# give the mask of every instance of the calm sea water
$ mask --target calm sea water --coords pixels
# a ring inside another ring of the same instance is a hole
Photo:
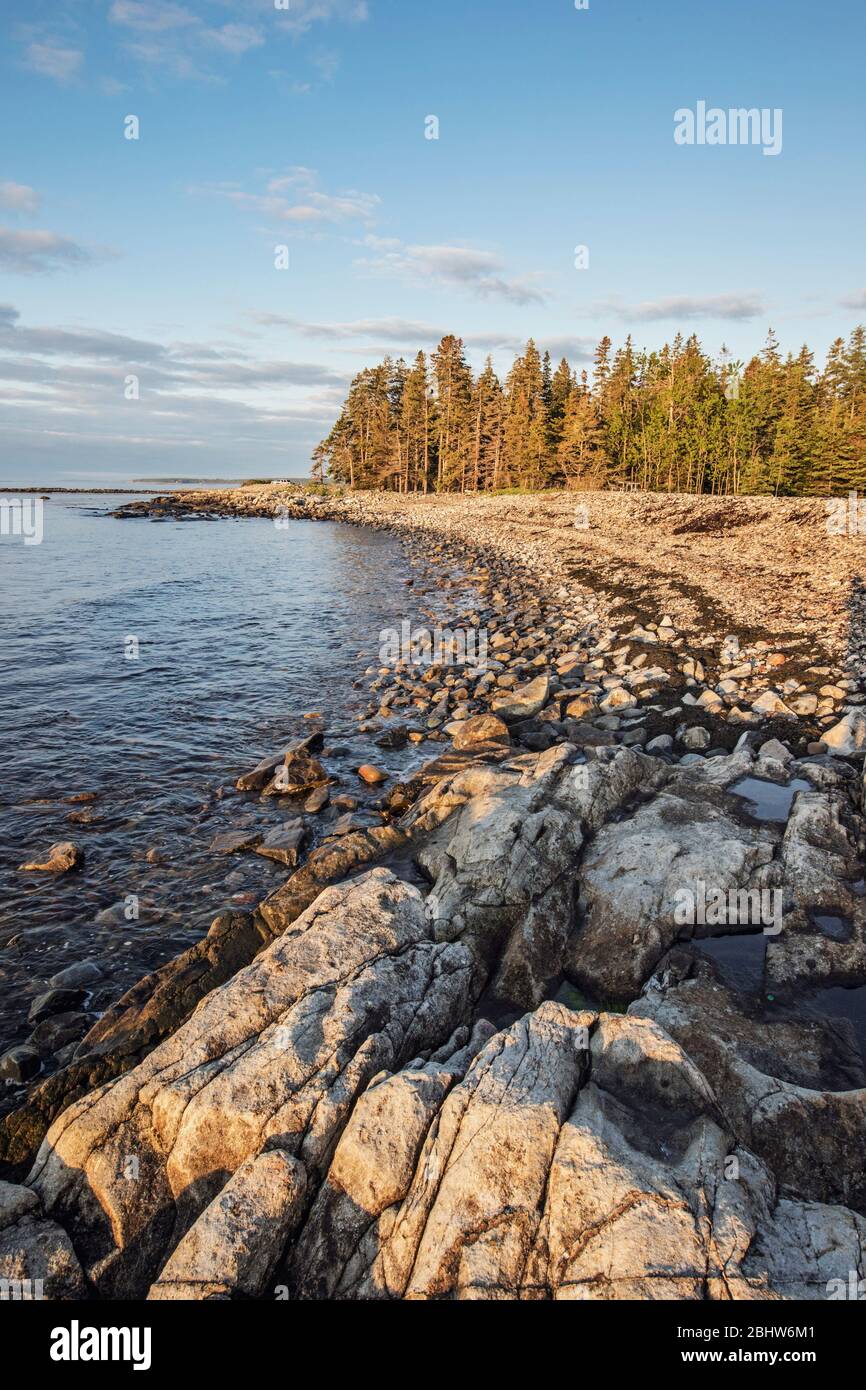
[[[294,521],[282,529],[265,519],[184,522],[112,519],[105,513],[125,498],[75,496],[45,502],[43,544],[25,547],[20,538],[0,538],[3,776],[0,785],[0,1049],[27,1036],[26,1008],[52,974],[79,959],[95,959],[106,978],[86,1004],[98,1012],[145,972],[197,939],[220,908],[255,903],[290,872],[253,854],[225,857],[208,850],[216,832],[250,825],[267,830],[297,812],[284,804],[237,797],[232,786],[238,775],[312,726],[302,716],[320,712],[333,753],[327,764],[345,783],[338,790],[364,797],[353,768],[366,759],[395,768],[420,759],[416,750],[386,755],[356,733],[356,712],[369,698],[351,685],[376,658],[380,630],[408,616],[405,559],[396,538],[337,524]],[[86,853],[85,871],[58,877],[20,872],[17,866],[62,839],[74,839]],[[129,894],[139,899],[139,917],[131,921],[124,910]],[[92,803],[70,803],[80,793],[97,793]],[[149,849],[157,849],[165,863],[147,863]]]

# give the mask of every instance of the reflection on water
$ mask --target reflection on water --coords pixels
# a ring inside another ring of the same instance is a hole
[[[866,1063],[866,985],[855,988],[834,987],[819,991],[810,996],[805,1010],[825,1018],[847,1020],[853,1027],[864,1063]]]
[[[755,777],[747,776],[731,786],[729,792],[742,798],[747,802],[748,813],[755,819],[760,821],[785,823],[788,819],[795,795],[800,791],[813,790],[811,783],[802,778],[794,778],[787,784],[779,784]]]
[[[723,982],[734,990],[759,994],[762,990],[768,937],[762,933],[754,934],[740,934],[695,940],[693,945],[716,964]]]
[[[376,657],[381,629],[417,615],[407,609],[401,544],[385,534],[333,524],[298,521],[278,529],[268,520],[177,522],[119,521],[106,516],[111,497],[54,499],[45,509],[43,544],[25,547],[13,538],[1,541],[4,773],[0,795],[0,1049],[27,1036],[26,1013],[32,999],[56,971],[85,958],[97,961],[104,975],[86,1005],[99,1011],[142,974],[198,938],[223,906],[250,906],[284,879],[289,870],[254,854],[215,856],[208,848],[219,830],[280,825],[298,808],[235,796],[233,781],[260,759],[315,726],[302,715],[319,712],[329,742],[340,746],[325,763],[354,795],[364,795],[352,770],[365,760],[395,767],[419,761],[418,750],[384,754],[356,732],[355,712],[364,698],[351,684]],[[78,842],[87,856],[84,872],[58,877],[20,873],[16,867],[64,838]]]

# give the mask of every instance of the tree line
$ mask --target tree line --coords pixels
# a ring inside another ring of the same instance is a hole
[[[313,451],[314,476],[353,486],[410,492],[609,487],[717,494],[837,495],[850,490],[866,491],[866,328],[833,342],[821,371],[808,347],[784,357],[772,329],[762,350],[746,364],[734,360],[724,347],[715,362],[704,352],[696,336],[678,337],[658,351],[636,350],[630,337],[615,352],[608,336],[599,343],[591,371],[576,373],[564,357],[556,367],[531,339],[501,383],[490,358],[478,376],[472,373],[461,338],[447,334],[433,353],[418,352],[412,364],[389,358],[356,374],[332,431]]]

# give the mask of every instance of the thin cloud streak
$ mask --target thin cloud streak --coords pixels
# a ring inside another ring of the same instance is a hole
[[[303,225],[353,223],[372,224],[382,201],[377,195],[354,189],[342,190],[332,194],[320,190],[317,172],[303,167],[298,167],[268,180],[263,192],[257,193],[219,185],[189,190],[194,193],[203,192],[225,199],[241,209],[251,211],[277,222]]]
[[[358,259],[355,263],[362,271],[415,283],[432,282],[465,288],[479,297],[499,298],[519,306],[546,303],[546,295],[532,282],[536,277],[509,278],[502,273],[505,268],[501,258],[493,252],[452,245],[404,245],[398,241],[371,237],[364,243],[379,254]]]
[[[70,238],[45,230],[16,230],[0,226],[0,266],[9,271],[21,274],[45,274],[64,268],[72,268],[86,265],[98,259],[98,255]]]
[[[24,56],[24,66],[36,73],[62,83],[67,83],[76,77],[83,63],[84,55],[82,50],[63,46],[58,42],[52,40],[45,42],[32,42],[27,46]]]
[[[247,317],[263,327],[288,329],[304,337],[336,343],[346,343],[361,340],[366,344],[376,342],[404,348],[407,355],[437,345],[449,330],[442,326],[398,317],[374,318],[332,323],[308,322],[267,311],[251,312]],[[597,340],[587,336],[553,335],[539,338],[540,346],[550,352],[552,357],[565,357],[573,361],[591,361]],[[465,347],[481,351],[522,353],[526,345],[526,339],[510,332],[489,332],[462,335]],[[362,351],[360,347],[348,351]]]
[[[669,320],[678,322],[701,319],[717,319],[733,321],[748,321],[767,313],[767,302],[756,292],[701,297],[675,296],[630,305],[617,299],[598,301],[589,309],[591,315],[599,318],[612,315],[624,322],[652,322]]]

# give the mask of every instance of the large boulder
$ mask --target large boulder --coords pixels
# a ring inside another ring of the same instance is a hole
[[[707,775],[706,767],[696,766],[680,771],[653,798],[644,800],[630,816],[602,825],[586,852],[580,871],[579,924],[569,946],[566,968],[569,977],[595,999],[626,1004],[636,996],[662,956],[676,940],[692,935],[725,931],[680,922],[680,894],[698,894],[701,883],[722,892],[759,889],[773,883],[773,859],[780,836],[778,830],[739,819],[725,787]],[[742,772],[743,760],[724,760],[737,763],[729,772],[734,777]]]
[[[457,751],[471,750],[490,744],[509,744],[511,740],[507,725],[493,714],[479,714],[471,717],[460,723],[453,735],[453,746]]]
[[[308,856],[306,863],[261,903],[257,914],[274,936],[284,932],[315,900],[324,888],[343,879],[362,868],[390,855],[398,855],[407,845],[406,835],[395,825],[382,825],[353,831],[322,844]]]
[[[284,751],[265,758],[250,771],[239,778],[236,785],[238,790],[244,792],[260,792],[272,782],[281,765],[288,766],[295,757],[321,750],[324,742],[323,731],[316,732],[292,743]]]
[[[105,1297],[142,1297],[176,1242],[246,1161],[274,1146],[303,1163],[309,1182],[323,1175],[355,1099],[382,1068],[395,1069],[449,1037],[468,1015],[471,962],[466,946],[431,941],[420,892],[381,868],[345,885],[326,890],[302,917],[237,976],[205,999],[190,1019],[128,1074],[72,1105],[48,1132],[29,1180],[50,1214],[75,1233],[76,1247],[89,1277]]]
[[[329,782],[329,775],[320,761],[312,756],[304,749],[293,749],[286,753],[284,760],[276,769],[273,778],[263,789],[263,796],[293,796],[308,792]]]
[[[455,1086],[451,1067],[414,1069],[374,1085],[344,1130],[327,1177],[289,1260],[290,1290],[298,1298],[482,1300],[762,1299],[827,1296],[828,1281],[862,1270],[866,1221],[844,1208],[789,1200],[780,1203],[773,1177],[757,1157],[737,1147],[705,1078],[674,1041],[648,1019],[579,1013],[548,1002],[491,1039]],[[811,1238],[798,1249],[792,1233],[806,1229]]]
[[[840,756],[853,756],[863,753],[866,748],[866,714],[859,708],[846,713],[840,721],[829,729],[822,732],[821,738],[833,755]]]
[[[863,1241],[866,1225],[863,1219],[843,1207],[791,1200],[782,1197],[772,1210],[766,1209],[749,1251],[741,1263],[738,1275],[728,1281],[732,1298],[754,1298],[755,1290],[766,1289],[771,1298],[798,1301],[861,1298],[866,1276]]]
[[[779,854],[785,892],[784,930],[769,942],[766,969],[766,985],[771,992],[788,997],[819,987],[854,987],[866,984],[866,900],[860,886],[864,872],[857,843],[863,825],[855,817],[845,782],[811,792],[800,792],[791,810]]]
[[[45,1217],[37,1194],[28,1188],[0,1181],[0,1301],[29,1300],[79,1300],[87,1296],[84,1278],[69,1236],[57,1223]]]
[[[51,1122],[73,1101],[132,1068],[158,1044],[181,1026],[205,996],[236,974],[307,909],[325,887],[403,847],[407,837],[395,826],[381,826],[343,836],[320,847],[309,856],[308,862],[262,903],[257,913],[221,912],[203,939],[138,982],[100,1018],[78,1046],[74,1060],[31,1090],[24,1105],[0,1118],[0,1159],[14,1176],[25,1176]]]
[[[462,1078],[479,1048],[495,1030],[483,1020],[465,1045],[453,1053],[448,1045],[426,1062],[417,1061],[396,1074],[386,1072],[374,1080],[359,1099],[338,1144],[325,1182],[319,1191],[304,1232],[293,1253],[288,1277],[305,1291],[305,1296],[327,1299],[346,1296],[352,1287],[355,1251],[363,1240],[368,1247],[381,1217],[405,1198],[412,1184],[422,1146],[448,1092]]]
[[[437,939],[466,941],[477,959],[476,990],[488,983],[494,995],[521,1008],[534,1007],[542,999],[549,981],[561,972],[566,945],[574,923],[574,889],[585,839],[640,792],[657,785],[668,769],[630,749],[582,763],[571,745],[561,745],[542,754],[524,754],[502,763],[474,765],[440,782],[415,805],[403,823],[418,860],[434,882],[425,907]]]
[[[767,985],[775,989],[790,988],[807,980],[854,984],[866,981],[866,901],[854,889],[862,873],[856,854],[856,837],[863,832],[862,822],[855,823],[851,771],[796,763],[787,768],[771,757],[757,759],[746,746],[733,755],[679,768],[656,794],[645,798],[630,814],[603,824],[584,854],[579,876],[578,924],[567,951],[566,974],[591,998],[625,1004],[636,998],[666,952],[679,940],[766,931],[768,943]],[[781,808],[774,819],[760,819],[740,783],[748,775],[747,793],[766,782]],[[697,910],[691,919],[682,907],[691,899],[697,906],[714,895],[728,902],[738,894],[738,910],[719,920]],[[840,932],[848,938],[836,942],[821,931],[820,918],[841,915]],[[748,893],[752,910],[744,917],[740,904]],[[756,915],[757,893],[766,894]]]
[[[515,722],[532,718],[540,712],[548,702],[550,690],[550,678],[546,675],[540,675],[532,681],[509,692],[494,697],[491,702],[491,712],[507,723]]]
[[[80,868],[84,861],[83,851],[71,841],[52,844],[44,860],[35,860],[22,863],[19,867],[20,871],[43,872],[58,875]]]
[[[0,1119],[0,1159],[21,1176],[30,1165],[51,1122],[67,1105],[134,1066],[155,1046],[182,1025],[203,997],[232,977],[274,938],[262,919],[246,912],[225,912],[216,917],[206,937],[141,980],[107,1010],[79,1044],[73,1061],[34,1087],[23,1106]]]
[[[222,1300],[262,1297],[289,1235],[302,1213],[307,1180],[303,1165],[282,1150],[272,1148],[245,1161],[176,1246],[147,1296],[151,1300]]]

